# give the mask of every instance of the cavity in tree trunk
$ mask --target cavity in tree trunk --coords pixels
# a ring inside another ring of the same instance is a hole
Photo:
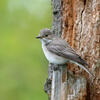
[[[53,22],[52,29],[54,33],[55,34],[62,37],[64,39],[76,50],[79,55],[87,61],[89,65],[89,69],[96,77],[97,78],[93,80],[93,83],[90,81],[92,81],[90,78],[89,80],[89,75],[84,71],[82,69],[82,73],[80,70],[76,65],[72,64],[68,64],[64,66],[58,66],[58,70],[54,70],[54,65],[49,65],[48,74],[48,78],[44,88],[48,95],[50,100],[100,100],[100,0],[52,0],[53,16]]]

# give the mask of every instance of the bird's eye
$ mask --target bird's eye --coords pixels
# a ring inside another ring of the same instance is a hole
[[[47,37],[49,35],[44,35]]]

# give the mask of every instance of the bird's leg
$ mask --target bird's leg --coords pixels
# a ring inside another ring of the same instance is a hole
[[[54,71],[59,70],[59,65],[51,63],[50,63]]]
[[[58,64],[58,66],[66,66],[66,64]]]
[[[59,70],[61,66],[64,67],[62,66],[66,66],[66,64],[56,64],[50,63],[54,71]]]
[[[66,65],[64,64],[55,64],[51,63],[51,64],[53,67],[53,69],[54,71],[59,70],[60,67]]]

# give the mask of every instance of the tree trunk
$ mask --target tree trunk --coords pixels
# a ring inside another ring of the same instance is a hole
[[[47,81],[45,85],[45,91],[46,91],[48,95],[50,100],[100,100],[100,0],[52,0],[53,12],[53,24],[52,29],[54,33],[55,34],[62,37],[64,39],[76,50],[79,55],[87,61],[89,65],[89,70],[97,77],[94,80],[89,79],[89,75],[84,71],[80,71],[80,70],[77,66],[73,64],[69,64],[65,66],[58,66],[58,67],[55,71],[54,66],[56,65],[49,65],[49,72]]]

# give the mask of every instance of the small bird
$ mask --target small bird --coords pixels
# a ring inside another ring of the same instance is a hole
[[[84,66],[88,66],[87,62],[80,57],[75,51],[66,41],[59,37],[54,34],[53,33],[50,29],[46,28],[42,30],[41,29],[39,36],[36,37],[38,40],[39,38],[42,44],[42,48],[44,52],[44,54],[49,62],[51,63],[60,65],[61,64],[65,64],[67,62],[73,63],[78,65],[78,66],[82,68],[92,76],[95,76]]]

